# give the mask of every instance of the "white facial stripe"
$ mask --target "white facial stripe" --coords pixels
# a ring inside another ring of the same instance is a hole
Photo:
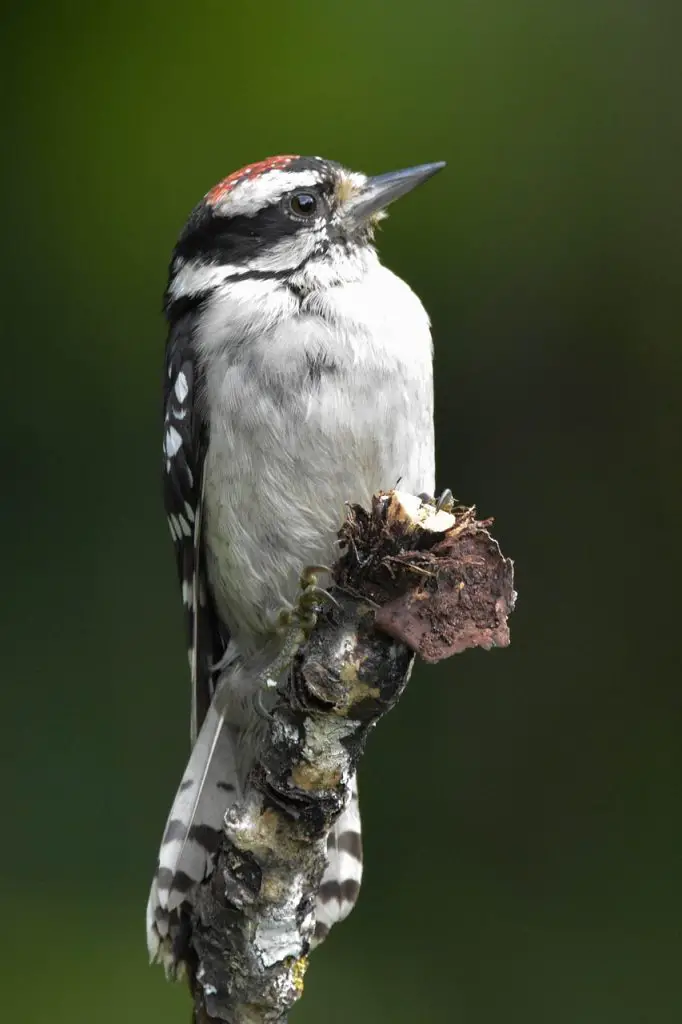
[[[320,241],[325,237],[325,225],[323,219],[311,224],[305,230],[293,235],[287,236],[276,243],[264,248],[263,253],[245,264],[247,271],[264,272],[273,272],[293,270],[299,266],[313,254]]]
[[[175,272],[169,287],[169,295],[172,300],[200,294],[215,288],[229,279],[254,273],[270,273],[296,269],[312,254],[318,242],[324,236],[324,222],[320,221],[319,227],[301,234],[287,237],[266,249],[262,255],[238,265],[232,264],[211,265],[196,261],[176,261],[174,268]]]
[[[321,182],[321,175],[313,169],[291,172],[275,169],[236,184],[228,193],[214,205],[216,212],[232,216],[254,216],[266,205],[277,202],[284,194],[298,188],[309,188]]]
[[[244,268],[229,264],[223,265],[209,265],[196,261],[190,261],[183,264],[175,273],[170,283],[169,294],[172,300],[188,296],[196,295],[216,287],[230,277],[243,272]]]

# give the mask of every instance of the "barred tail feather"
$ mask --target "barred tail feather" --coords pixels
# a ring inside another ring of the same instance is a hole
[[[151,961],[161,961],[170,975],[175,972],[180,955],[175,943],[181,932],[181,914],[184,903],[191,901],[192,888],[207,876],[219,841],[225,812],[238,796],[238,777],[232,736],[219,714],[211,706],[196,742],[168,818],[147,906],[147,942]],[[357,779],[354,775],[348,805],[329,835],[327,843],[327,864],[316,900],[316,921],[313,948],[324,940],[332,926],[350,913],[358,897],[362,875],[362,845]]]
[[[359,894],[363,871],[361,829],[357,777],[354,775],[351,785],[351,795],[348,805],[329,834],[327,844],[327,864],[316,900],[316,923],[312,947],[322,942],[333,925],[348,916],[354,906]]]
[[[175,966],[174,939],[179,927],[181,906],[190,896],[192,889],[209,873],[220,836],[224,814],[237,797],[238,779],[232,737],[221,716],[211,707],[207,714],[195,744],[168,818],[161,845],[157,868],[152,884],[147,907],[147,941],[151,961],[161,960],[169,971]]]

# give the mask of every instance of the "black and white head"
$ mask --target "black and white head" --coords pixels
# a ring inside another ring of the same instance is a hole
[[[311,276],[333,284],[335,275],[353,274],[353,268],[361,265],[363,254],[373,254],[373,233],[387,206],[442,169],[444,163],[431,163],[373,177],[347,170],[338,163],[317,157],[288,155],[272,157],[234,172],[209,191],[193,211],[177,243],[171,265],[167,307],[188,298],[201,281],[204,291],[230,280],[272,279],[283,281],[300,280],[302,272],[314,268],[319,272]]]

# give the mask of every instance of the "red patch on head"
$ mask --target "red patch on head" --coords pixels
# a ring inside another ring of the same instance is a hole
[[[258,177],[262,174],[272,170],[283,169],[293,161],[298,159],[298,155],[279,155],[246,166],[234,172],[216,185],[206,195],[206,201],[210,204],[215,204],[224,198],[235,186],[243,181],[250,180]]]

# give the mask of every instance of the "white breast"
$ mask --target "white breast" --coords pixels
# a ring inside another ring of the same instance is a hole
[[[374,260],[358,280],[314,291],[302,302],[287,288],[260,281],[234,282],[214,301],[199,341],[206,365],[210,430],[205,489],[208,569],[218,608],[238,643],[246,650],[258,646],[273,614],[284,603],[294,600],[299,572],[306,564],[333,562],[336,557],[335,539],[347,501],[367,503],[374,492],[397,485],[416,492],[434,490],[432,352],[428,318],[421,304],[407,285]]]

